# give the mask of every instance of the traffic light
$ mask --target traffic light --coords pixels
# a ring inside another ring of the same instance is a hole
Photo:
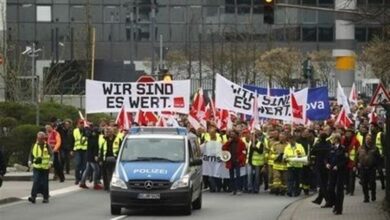
[[[274,12],[275,0],[263,0],[263,8],[264,18],[263,20],[265,24],[274,24]]]
[[[313,66],[311,62],[311,60],[312,59],[308,58],[302,63],[303,75],[304,79],[308,79],[311,80],[313,76]]]

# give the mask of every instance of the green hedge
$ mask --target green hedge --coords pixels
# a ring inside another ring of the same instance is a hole
[[[54,117],[61,120],[68,119],[74,121],[79,118],[78,109],[72,106],[67,106],[52,102],[40,103],[40,127],[34,125],[36,121],[36,107],[33,105],[21,103],[9,102],[0,102],[0,151],[3,147],[5,157],[8,162],[8,165],[13,165],[13,163],[17,163],[25,165],[27,164],[28,156],[33,143],[35,142],[37,132],[48,122]],[[91,121],[97,124],[102,120],[110,120],[113,118],[106,114],[92,114],[88,116],[88,121]],[[2,132],[3,128],[7,128],[8,132]]]

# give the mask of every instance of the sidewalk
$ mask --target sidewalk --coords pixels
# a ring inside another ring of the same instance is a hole
[[[342,215],[335,215],[332,213],[332,209],[327,208],[327,209],[322,208],[318,205],[312,203],[311,201],[315,199],[316,195],[296,201],[287,207],[282,212],[278,219],[279,220],[311,220],[315,219],[328,220],[334,219],[349,220],[386,220],[390,219],[390,215],[382,210],[382,203],[384,199],[385,195],[385,191],[380,189],[380,184],[377,184],[377,201],[368,203],[363,203],[363,194],[362,190],[361,185],[357,183],[356,186],[355,195],[353,196],[346,195],[344,198],[344,206]]]
[[[7,173],[8,178],[3,182],[3,186],[0,189],[0,205],[25,199],[30,195],[32,186],[32,182],[31,180],[32,174],[28,172],[22,173]],[[74,185],[74,175],[65,175],[66,180],[62,184],[58,180],[53,182],[53,174],[50,174],[49,179],[49,185],[50,195],[52,196],[56,194],[61,194],[68,191],[73,191],[79,189],[78,185]]]

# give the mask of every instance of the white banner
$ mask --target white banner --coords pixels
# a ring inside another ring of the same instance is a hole
[[[220,157],[222,150],[222,145],[220,142],[216,141],[209,141],[202,145],[201,146],[202,153],[203,155],[202,174],[205,176],[214,177],[218,178],[229,179],[229,171],[226,167],[224,162],[222,161]],[[242,176],[246,175],[246,170],[244,166],[240,170],[240,175]]]
[[[113,112],[119,112],[124,104],[127,112],[136,112],[140,110],[157,112],[166,111],[171,111],[179,113],[188,114],[190,101],[190,80],[174,81],[168,83],[163,81],[148,83],[137,83],[109,82],[86,80],[86,113]]]
[[[244,114],[249,115],[253,115],[253,100],[255,96],[255,93],[240,86],[228,80],[220,75],[216,75],[216,108],[225,109],[235,112]],[[290,95],[280,96],[270,96],[258,94],[258,105],[259,117],[265,118],[276,119],[287,121],[292,121],[291,110]],[[297,104],[303,106],[303,111],[306,111],[306,104],[308,98],[297,100]],[[307,96],[307,89],[295,93],[300,97]],[[305,95],[298,95],[302,92]],[[306,112],[305,112],[304,116],[306,117]]]

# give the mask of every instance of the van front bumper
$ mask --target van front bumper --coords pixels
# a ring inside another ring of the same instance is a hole
[[[135,208],[158,207],[181,207],[186,205],[190,202],[191,196],[189,188],[185,188],[173,190],[165,190],[161,191],[157,190],[149,190],[145,191],[139,190],[125,189],[111,188],[110,195],[111,201],[111,205],[116,206],[128,208]],[[160,199],[139,199],[138,196],[141,193],[160,194]]]

